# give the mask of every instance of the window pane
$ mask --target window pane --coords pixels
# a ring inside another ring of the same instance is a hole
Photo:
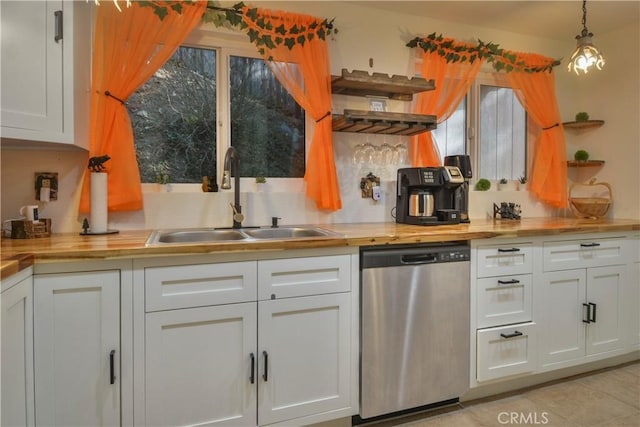
[[[169,61],[148,81],[131,96],[127,103],[133,127],[136,149],[142,182],[156,182],[157,173],[164,163],[167,167],[170,181],[176,183],[189,183],[202,182],[202,176],[216,176],[216,51],[186,47],[180,47]]]
[[[444,163],[444,157],[451,155],[462,155],[466,154],[466,96],[451,116],[444,122],[438,125],[436,129],[432,131],[432,135],[436,142],[441,156],[441,159]]]
[[[480,157],[478,177],[493,179],[516,179],[520,176],[526,175],[526,113],[515,96],[512,89],[501,87],[480,85],[480,96],[479,119],[480,126],[479,135],[479,151]]]
[[[262,59],[232,56],[230,62],[231,143],[238,150],[240,157],[240,175],[246,177],[264,176],[269,177],[303,177],[305,170],[305,142],[304,111],[293,99],[278,81]]]

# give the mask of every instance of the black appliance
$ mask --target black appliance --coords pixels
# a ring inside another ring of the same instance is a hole
[[[464,180],[463,184],[457,187],[454,198],[455,202],[453,207],[460,212],[460,222],[465,223],[470,223],[469,214],[469,201],[470,179],[472,178],[472,174],[470,157],[467,155],[453,155],[451,156],[446,156],[443,163],[447,166],[455,166],[459,168]]]
[[[420,225],[432,225],[455,224],[460,222],[460,211],[455,208],[455,199],[456,189],[464,183],[464,178],[459,168],[455,166],[445,166],[441,167],[428,167],[406,168],[398,169],[396,208],[396,223]],[[429,206],[432,201],[433,207]]]

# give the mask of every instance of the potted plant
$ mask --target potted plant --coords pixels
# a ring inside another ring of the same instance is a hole
[[[578,112],[575,117],[575,119],[577,122],[581,122],[588,121],[589,119],[589,114],[586,112]]]
[[[478,191],[488,191],[491,187],[491,183],[488,179],[482,178],[481,178],[476,182],[475,186],[475,190]]]
[[[527,180],[526,176],[523,175],[518,178],[518,190],[526,190],[526,186]]]
[[[256,176],[255,179],[256,184],[256,188],[258,192],[262,192],[266,191],[267,187],[267,181],[265,177],[263,176]]]
[[[156,175],[156,182],[160,187],[162,189],[167,192],[171,192],[171,188],[169,170],[170,168],[167,161],[163,161],[151,167]]]
[[[515,181],[510,181],[505,178],[501,178],[499,181],[498,186],[498,190],[505,191],[512,191],[516,189],[516,185]]]

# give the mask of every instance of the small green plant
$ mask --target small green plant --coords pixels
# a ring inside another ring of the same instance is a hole
[[[475,189],[479,191],[485,191],[489,190],[491,186],[491,182],[488,179],[482,178],[477,181],[475,185]]]
[[[156,176],[156,183],[161,184],[168,184],[170,181],[169,169],[170,169],[169,165],[167,161],[163,161],[151,167]]]
[[[575,120],[578,121],[588,121],[589,119],[589,114],[586,112],[578,112],[575,117]]]
[[[499,182],[501,184],[507,184],[508,182],[506,178],[501,178]]]
[[[527,179],[526,176],[523,175],[518,178],[519,183],[521,184],[525,184],[527,183]]]
[[[589,154],[587,151],[583,150],[577,150],[574,155],[574,159],[577,161],[587,161],[589,158]]]
[[[255,176],[255,182],[258,183],[266,183],[267,181],[265,177],[261,176],[257,176],[256,178]]]

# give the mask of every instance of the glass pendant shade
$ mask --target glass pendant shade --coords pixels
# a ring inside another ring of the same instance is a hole
[[[599,70],[601,70],[605,63],[604,59],[598,48],[593,45],[591,37],[592,33],[587,34],[589,35],[577,36],[577,45],[576,49],[571,56],[568,66],[568,71],[574,71],[577,75],[581,70],[585,75],[593,65]]]

